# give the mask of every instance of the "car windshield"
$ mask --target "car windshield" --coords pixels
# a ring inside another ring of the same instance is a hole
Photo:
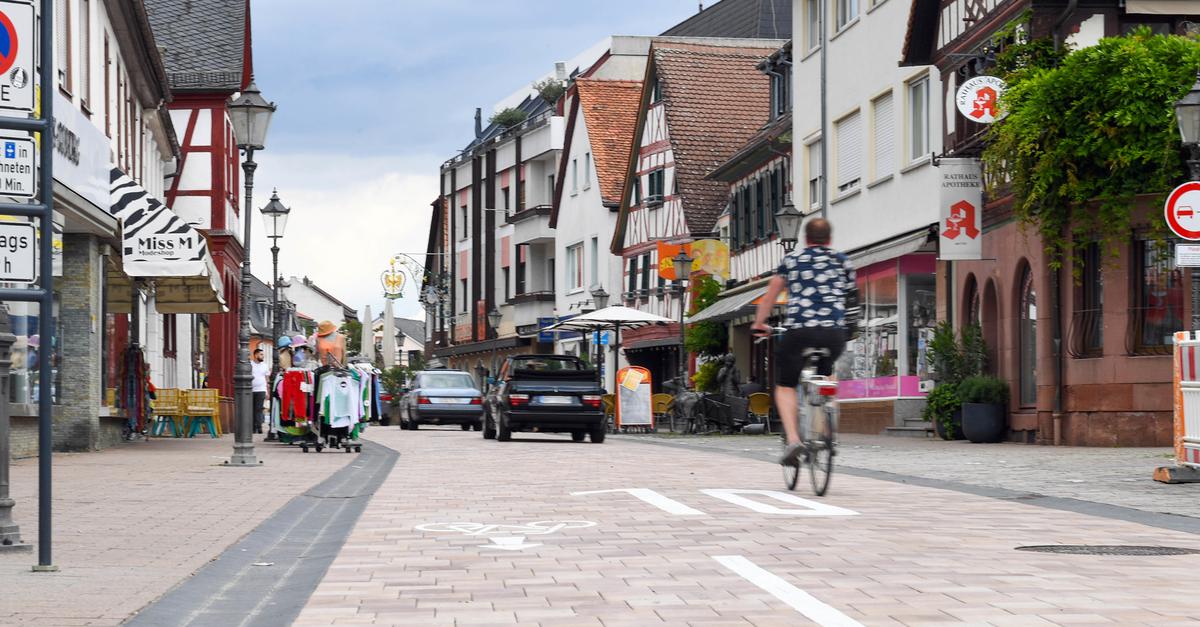
[[[464,373],[439,373],[435,374],[427,374],[421,375],[419,387],[425,389],[471,388],[475,388],[475,382],[470,376]]]
[[[523,359],[514,361],[514,368],[521,370],[540,372],[567,371],[580,371],[584,369],[583,364],[579,361],[571,359]]]

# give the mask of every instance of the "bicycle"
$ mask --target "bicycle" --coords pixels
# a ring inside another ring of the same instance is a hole
[[[797,389],[797,420],[803,451],[800,458],[793,463],[782,465],[785,484],[789,490],[795,490],[802,466],[806,464],[810,466],[810,480],[814,493],[818,496],[824,496],[828,490],[833,470],[833,458],[836,454],[837,402],[838,382],[827,376],[816,374],[820,359],[829,357],[830,351],[826,348],[806,348],[801,355],[804,365],[801,370],[801,379]],[[777,336],[787,330],[783,327],[771,327]],[[780,433],[785,451],[787,446],[786,435]],[[767,338],[757,338],[756,343]]]

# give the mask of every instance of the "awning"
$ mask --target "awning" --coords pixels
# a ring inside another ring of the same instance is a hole
[[[156,310],[161,313],[187,314],[194,313],[220,313],[228,311],[219,274],[208,248],[206,238],[118,168],[111,169],[110,212],[121,221],[122,243],[122,269],[127,277],[148,279],[154,283],[156,294]],[[110,282],[110,303],[114,301],[113,289],[119,289],[120,281]]]
[[[1174,15],[1194,15],[1200,12],[1200,3],[1195,0],[1126,0],[1125,8],[1127,14]]]
[[[851,262],[856,269],[861,269],[872,264],[896,258],[919,251],[928,243],[931,237],[930,228],[924,227],[919,230],[884,242],[855,250],[848,253]]]
[[[717,301],[687,320],[688,324],[698,322],[709,321],[714,322],[727,320],[738,317],[753,310],[757,299],[766,293],[767,287],[765,285],[758,288],[725,297]]]

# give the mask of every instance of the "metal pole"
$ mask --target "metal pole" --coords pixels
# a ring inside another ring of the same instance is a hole
[[[279,293],[278,282],[279,278],[278,267],[278,237],[273,235],[271,249],[273,261],[272,284],[272,345],[273,349],[272,362],[273,366],[271,379],[268,383],[268,398],[271,398],[270,391],[273,387],[274,378],[279,373],[280,367],[278,346],[275,345],[281,334],[281,318],[279,308]],[[276,441],[277,437],[273,429],[272,419],[268,419],[266,441]]]
[[[257,166],[254,160],[254,148],[247,148],[243,168],[245,175],[245,197],[242,217],[244,222],[243,249],[244,258],[242,264],[239,315],[239,348],[234,378],[236,405],[235,443],[233,454],[227,465],[234,466],[258,466],[259,462],[255,455],[252,430],[253,404],[252,397],[252,375],[249,350],[250,332],[249,324],[251,276],[250,271],[253,176]]]
[[[820,48],[819,54],[820,68],[820,91],[821,157],[820,196],[820,217],[827,217],[829,190],[829,158],[828,109],[827,84],[827,48],[828,42],[826,26],[826,2],[819,2],[819,14]]]
[[[55,75],[54,66],[54,0],[41,0],[39,91],[41,116],[44,123],[40,139],[41,165],[39,193],[43,210],[40,220],[40,287],[42,291],[39,312],[39,328],[44,358],[40,359],[39,378],[39,506],[38,564],[33,567],[35,571],[54,572],[59,568],[52,563],[52,426],[52,360],[55,343],[53,313],[53,170],[54,148],[53,100]]]
[[[9,397],[11,357],[11,349],[16,337],[10,332],[11,326],[6,306],[0,304],[0,552],[19,550],[27,551],[32,549],[32,545],[22,542],[19,527],[12,519],[11,511],[16,502],[10,498],[9,484],[10,444],[10,414]]]
[[[1192,322],[1191,327],[1193,331],[1200,331],[1200,272],[1200,268],[1190,268],[1192,295],[1191,303],[1192,311]],[[1189,147],[1189,158],[1187,161],[1190,177],[1192,181],[1200,181],[1200,144],[1194,144]]]
[[[687,354],[685,346],[686,340],[685,314],[686,310],[687,284],[688,279],[680,279],[680,334],[679,357],[679,387],[677,391],[681,393],[687,390]]]

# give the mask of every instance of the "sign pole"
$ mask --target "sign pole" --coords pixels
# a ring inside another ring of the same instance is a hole
[[[38,564],[33,567],[34,571],[53,572],[58,570],[52,559],[52,513],[51,509],[52,471],[52,432],[53,371],[52,358],[56,342],[53,315],[53,174],[54,140],[53,109],[54,77],[53,49],[54,1],[41,0],[39,94],[42,129],[40,141],[41,162],[40,183],[41,214],[40,219],[40,295],[39,328],[43,348],[39,371],[39,501]]]

